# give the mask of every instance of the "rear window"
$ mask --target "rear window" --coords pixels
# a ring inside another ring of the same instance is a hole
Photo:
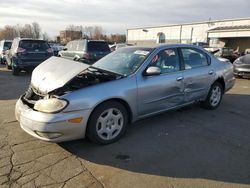
[[[47,42],[45,41],[29,40],[22,40],[21,42],[20,40],[19,47],[24,49],[34,51],[32,50],[36,51],[35,50],[41,51],[46,50],[49,48],[50,48]]]
[[[89,41],[88,44],[88,51],[97,51],[106,52],[110,51],[110,49],[107,43],[105,42],[93,41]]]
[[[12,44],[12,42],[5,42],[4,44],[4,48],[6,48],[10,49]]]

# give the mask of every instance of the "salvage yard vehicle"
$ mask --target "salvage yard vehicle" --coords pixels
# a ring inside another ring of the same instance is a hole
[[[120,48],[124,47],[133,46],[132,44],[120,43],[116,43],[118,44],[114,44],[110,46],[110,50],[113,51],[114,51]]]
[[[199,47],[191,45],[177,44],[179,45],[163,45],[151,47],[131,47],[121,48],[114,52],[106,56],[91,66],[83,63],[76,62],[61,58],[53,57],[40,64],[32,73],[31,83],[25,94],[23,94],[17,102],[15,111],[16,117],[24,131],[37,138],[47,141],[57,142],[82,138],[86,136],[94,142],[102,144],[108,144],[116,141],[124,134],[128,124],[143,118],[169,110],[176,109],[199,101],[202,107],[209,109],[216,109],[220,104],[224,93],[234,86],[235,79],[233,73],[233,65],[227,61],[221,62],[211,54]]]
[[[5,64],[6,61],[5,56],[7,54],[5,54],[7,50],[9,50],[11,47],[12,41],[10,40],[4,40],[0,41],[0,62],[1,64]]]
[[[48,43],[46,41],[37,39],[19,38],[15,38],[10,49],[6,54],[6,65],[8,69],[12,69],[12,73],[13,75],[17,75],[23,70],[27,71],[32,70],[41,63],[53,55],[53,51],[50,47]]]
[[[226,58],[227,59],[232,63],[239,57],[239,54],[235,52],[234,51],[233,49],[226,47],[215,48],[211,47],[205,47],[206,50],[213,53],[216,57],[222,58]]]
[[[63,50],[64,48],[64,46],[58,43],[49,43],[49,44],[53,51],[54,56],[58,56],[59,51]]]
[[[86,39],[82,40],[78,40],[70,41],[65,47],[62,51],[59,51],[58,56],[61,57],[76,61],[80,61],[85,63],[88,64],[92,64],[111,52],[107,42],[106,42],[102,40],[89,40]]]
[[[234,75],[237,77],[250,77],[250,54],[247,54],[235,60],[234,64],[233,62],[234,68]]]

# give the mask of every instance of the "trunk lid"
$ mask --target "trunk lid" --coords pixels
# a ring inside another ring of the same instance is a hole
[[[62,58],[53,56],[45,61],[35,68],[32,74],[31,80],[31,84],[34,89],[38,92],[42,94],[46,94],[58,88],[62,87],[78,74],[89,67],[90,65],[74,61],[69,60]]]

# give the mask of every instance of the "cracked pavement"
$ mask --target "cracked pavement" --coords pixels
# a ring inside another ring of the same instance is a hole
[[[123,187],[237,187],[250,187],[250,118],[249,114],[250,108],[250,80],[238,79],[235,88],[225,95],[220,108],[214,111],[208,111],[200,108],[196,105],[142,120],[130,126],[125,136],[118,142],[110,145],[100,146],[92,143],[87,140],[79,140],[57,144],[45,142],[34,138],[22,131],[14,116],[14,106],[17,99],[27,88],[30,78],[30,74],[22,74],[18,77],[11,76],[11,72],[0,66],[0,187],[71,187],[112,187],[116,188]]]

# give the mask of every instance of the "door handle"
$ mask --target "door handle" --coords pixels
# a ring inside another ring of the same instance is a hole
[[[176,80],[179,81],[183,80],[184,79],[181,75],[181,77],[177,77]]]
[[[214,74],[214,71],[212,70],[210,70],[208,74],[210,75]]]

